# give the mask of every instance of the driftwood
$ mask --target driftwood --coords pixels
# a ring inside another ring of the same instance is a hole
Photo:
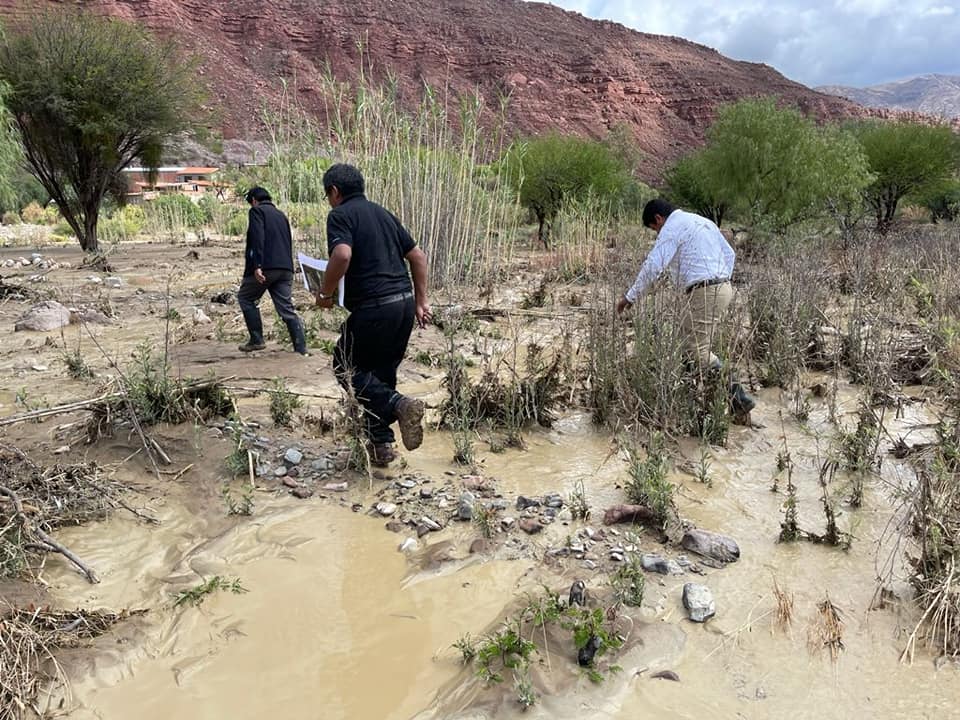
[[[60,553],[76,566],[87,578],[92,583],[100,583],[99,578],[91,568],[87,565],[73,552],[53,539],[39,527],[32,523],[24,510],[23,504],[17,493],[6,487],[0,485],[0,495],[6,496],[14,505],[14,517],[20,524],[21,530],[29,542],[24,543],[25,548]]]
[[[604,513],[603,521],[605,525],[609,525],[628,522],[657,522],[657,515],[651,508],[641,505],[632,505],[624,504],[608,508]]]

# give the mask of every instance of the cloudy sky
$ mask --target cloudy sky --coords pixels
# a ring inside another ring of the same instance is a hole
[[[830,84],[861,86],[897,80],[928,73],[960,75],[960,0],[723,0],[549,0],[553,4],[593,18],[609,19],[645,32],[680,36],[715,48],[731,58],[767,63],[792,79],[811,86]]]

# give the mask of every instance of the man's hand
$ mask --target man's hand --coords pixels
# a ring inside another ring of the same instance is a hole
[[[315,296],[315,301],[316,307],[324,309],[329,309],[333,307],[334,301],[332,296],[328,297],[322,295],[322,291],[318,291]]]
[[[624,296],[619,299],[616,305],[616,310],[618,315],[622,314],[625,309],[632,307],[632,303]]]
[[[425,302],[416,304],[416,317],[417,323],[420,328],[424,328],[432,319],[432,312],[429,303]]]
[[[257,268],[254,272],[254,276],[257,282],[261,284],[266,284],[267,280],[261,268]]]

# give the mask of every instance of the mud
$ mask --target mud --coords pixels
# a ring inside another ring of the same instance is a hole
[[[347,480],[348,489],[296,500],[279,478],[257,478],[252,517],[227,516],[220,494],[230,437],[217,427],[160,427],[155,436],[174,461],[158,481],[138,449],[138,438],[121,434],[90,447],[69,439],[78,415],[6,427],[6,439],[43,457],[70,441],[70,458],[91,458],[112,468],[117,479],[137,487],[136,503],[161,519],[156,527],[119,514],[107,521],[62,531],[56,536],[98,570],[103,582],[92,586],[54,556],[41,571],[45,592],[4,583],[0,593],[9,603],[37,597],[63,607],[149,608],[151,612],[64,659],[73,687],[49,697],[50,708],[63,704],[75,718],[259,718],[468,719],[520,717],[511,681],[489,689],[464,667],[451,644],[465,633],[481,637],[543,585],[562,592],[583,578],[592,597],[606,598],[614,542],[681,561],[685,551],[643,531],[601,527],[602,509],[623,501],[624,466],[608,434],[594,429],[587,414],[568,411],[549,429],[528,430],[525,449],[492,454],[478,441],[481,464],[474,474],[454,465],[450,433],[429,430],[420,451],[404,454],[405,465],[370,478],[333,469],[322,482]],[[794,460],[801,526],[822,532],[817,466],[831,433],[825,400],[812,398],[812,415],[804,427],[789,418],[787,398],[770,389],[759,394],[754,428],[734,427],[726,448],[711,449],[710,486],[674,470],[681,516],[697,526],[736,538],[742,556],[722,569],[686,566],[683,576],[647,574],[643,607],[628,611],[626,647],[613,659],[624,669],[597,686],[578,670],[570,637],[556,634],[532,670],[539,703],[522,715],[532,718],[736,718],[959,717],[960,668],[921,654],[912,666],[898,663],[905,637],[916,618],[901,567],[893,601],[877,608],[876,581],[893,547],[897,490],[912,477],[907,461],[885,456],[881,473],[868,481],[862,508],[843,505],[843,477],[838,478],[840,525],[856,537],[849,551],[807,543],[777,544],[784,494],[771,492],[778,454],[787,445]],[[303,359],[276,347],[252,357],[235,350],[242,326],[236,306],[208,303],[209,297],[229,286],[240,265],[240,246],[195,247],[201,259],[187,261],[185,246],[125,246],[109,258],[124,286],[87,285],[76,250],[50,253],[75,265],[52,272],[43,287],[67,306],[83,303],[119,309],[114,324],[90,329],[109,357],[124,360],[144,338],[162,349],[167,281],[180,321],[171,321],[173,366],[183,375],[202,376],[212,369],[238,387],[257,388],[276,375],[307,394],[307,414],[334,413],[339,395],[325,354]],[[80,325],[58,333],[12,333],[0,354],[0,415],[14,414],[19,390],[53,404],[93,396],[97,382],[69,380],[60,353],[78,346],[102,380],[110,366]],[[559,493],[565,500],[582,480],[593,515],[585,522],[560,514],[535,536],[516,528],[496,532],[483,552],[469,552],[479,527],[452,518],[470,475],[481,475],[490,489],[483,501],[506,500],[497,517],[521,517],[515,498]],[[295,445],[312,458],[337,454],[341,437],[272,428],[265,396],[237,391],[242,416],[259,424],[274,456]],[[836,661],[809,641],[817,603],[828,596],[842,612],[844,649]],[[248,593],[213,593],[199,608],[172,605],[177,592],[215,575],[239,579]],[[680,597],[683,583],[706,583],[717,602],[717,615],[702,626],[686,621]],[[400,384],[436,407],[442,395],[437,368],[406,362]],[[916,403],[888,423],[890,438],[929,439],[930,403]],[[794,597],[794,620],[785,628],[775,623],[774,581]],[[437,329],[416,332],[411,351],[437,352],[444,342]],[[0,305],[0,323],[9,329],[28,303],[10,297]],[[857,389],[840,383],[839,408],[848,421],[856,407]],[[700,451],[695,441],[682,441],[680,467],[696,465]],[[555,322],[535,319],[523,323],[523,334],[550,333]],[[426,512],[442,526],[418,536],[417,521]],[[193,325],[191,308],[202,307],[214,326]],[[374,511],[377,501],[399,505],[390,518]],[[397,551],[407,537],[417,540],[415,550]],[[422,486],[435,489],[428,503],[419,496]],[[670,672],[680,681],[663,683],[656,675]],[[25,282],[25,277],[4,274],[4,282]]]

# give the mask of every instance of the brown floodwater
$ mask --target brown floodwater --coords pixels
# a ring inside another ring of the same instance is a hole
[[[449,645],[464,633],[483,634],[545,579],[559,589],[573,577],[557,578],[534,559],[496,560],[466,554],[475,531],[461,524],[424,539],[452,542],[454,560],[435,570],[422,570],[416,553],[409,557],[396,550],[402,536],[384,531],[383,523],[334,504],[262,495],[252,519],[223,519],[221,510],[171,498],[157,508],[163,523],[154,528],[120,518],[63,533],[71,546],[101,572],[103,583],[92,587],[51,559],[46,572],[55,599],[66,606],[151,607],[145,620],[120,633],[123,643],[107,638],[71,668],[73,718],[293,718],[385,720],[520,717],[509,691],[484,690]],[[784,435],[795,463],[801,526],[822,531],[814,458],[827,452],[826,409],[816,404],[806,428],[777,416],[778,394],[766,390],[754,418],[764,429],[734,428],[727,448],[712,450],[712,488],[676,472],[681,513],[699,526],[737,537],[742,551],[741,561],[705,576],[717,602],[717,616],[702,626],[687,621],[680,601],[682,583],[701,578],[647,576],[647,594],[626,650],[617,660],[624,670],[597,687],[573,670],[570,658],[554,654],[536,673],[541,700],[524,718],[856,718],[960,718],[960,672],[953,663],[938,667],[923,651],[912,666],[898,660],[915,615],[908,603],[871,611],[878,573],[889,553],[893,487],[910,480],[909,467],[887,456],[881,476],[868,482],[862,509],[843,508],[840,524],[856,536],[850,552],[805,543],[777,544],[783,495],[769,491]],[[563,417],[552,430],[530,433],[527,450],[484,455],[484,473],[497,478],[504,493],[568,492],[582,479],[595,510],[622,497],[614,486],[624,471],[607,434],[595,432],[585,414]],[[819,603],[828,595],[842,613],[844,649],[837,660],[811,646],[807,635]],[[174,593],[215,574],[240,578],[247,594],[215,593],[200,607],[172,608]],[[434,476],[450,469],[451,444],[445,433],[430,433],[422,450],[407,456],[412,468]],[[795,598],[793,624],[785,630],[774,626],[773,578]],[[887,419],[894,438],[927,419],[922,405],[911,405],[902,419]],[[571,528],[556,524],[537,542],[559,544]],[[678,673],[679,683],[649,677],[663,668]],[[578,570],[589,586],[600,587],[603,577]],[[844,391],[842,410],[853,410],[855,393]],[[699,448],[688,442],[683,448],[687,458],[698,460]],[[893,587],[906,599],[909,590],[901,578]],[[662,550],[651,536],[644,550]],[[915,442],[930,430],[919,429],[909,436]]]

